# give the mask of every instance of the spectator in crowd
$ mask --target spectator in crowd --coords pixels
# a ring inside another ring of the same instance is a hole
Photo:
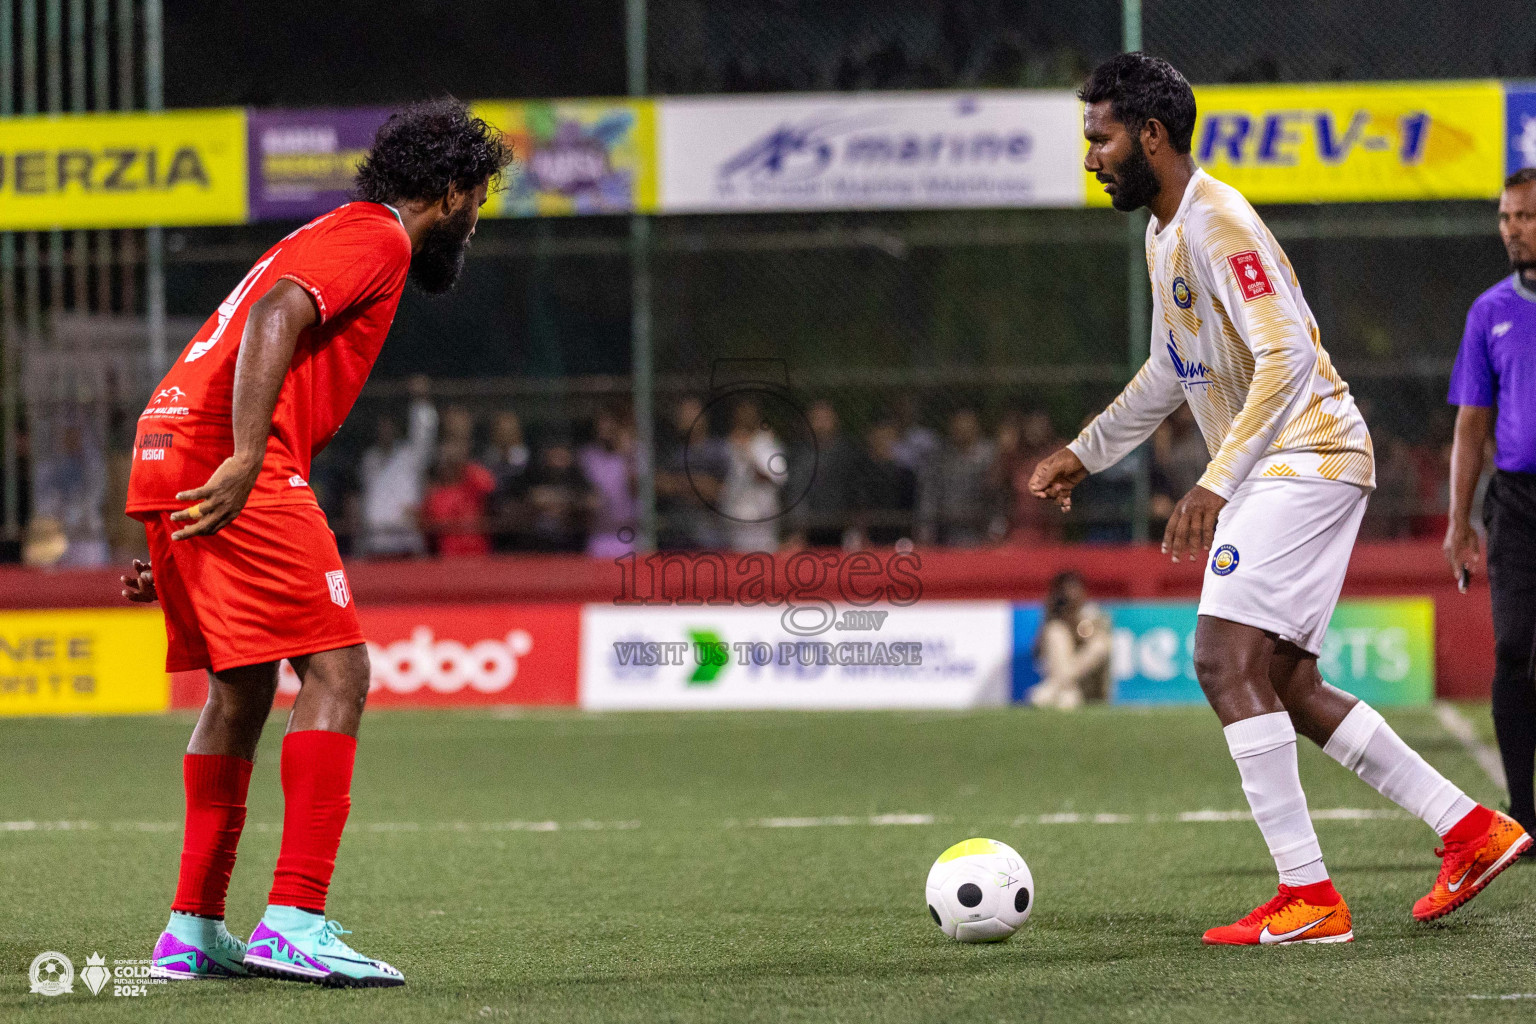
[[[878,546],[890,545],[913,535],[917,490],[917,474],[895,456],[900,431],[894,421],[884,420],[870,427],[866,439],[868,456],[862,467],[858,491],[857,520],[867,543]]]
[[[495,489],[495,478],[485,467],[471,460],[469,442],[460,437],[444,441],[440,447],[431,485],[423,502],[421,518],[436,553],[444,556],[481,555],[490,553],[491,545],[486,514],[487,500]]]
[[[1000,537],[1005,527],[995,485],[995,445],[983,435],[979,419],[974,410],[963,408],[951,415],[947,437],[921,478],[919,514],[919,539],[925,543],[959,547],[980,546],[995,534]]]
[[[1133,537],[1138,479],[1147,467],[1148,445],[1144,443],[1122,460],[1101,473],[1093,474],[1074,490],[1073,505],[1077,522],[1083,530],[1081,540],[1090,543],[1130,543]],[[1088,415],[1081,426],[1086,427],[1095,416]]]
[[[940,445],[938,434],[920,422],[918,404],[914,396],[905,393],[894,400],[893,409],[898,436],[894,452],[896,460],[909,468],[921,478]]]
[[[720,517],[709,508],[720,500],[720,489],[727,472],[728,456],[724,442],[711,434],[703,403],[695,396],[684,396],[673,406],[669,429],[662,431],[657,443],[656,484],[658,515],[658,547],[664,550],[690,550],[718,548],[724,544]]]
[[[107,564],[109,553],[102,507],[107,485],[106,465],[98,435],[71,421],[59,429],[54,450],[36,462],[33,498],[33,522],[42,524],[36,532],[48,534],[55,543],[32,547],[34,561],[39,553],[59,548],[48,564],[72,567],[87,567]]]
[[[812,436],[790,456],[790,494],[804,494],[790,513],[796,546],[842,547],[849,530],[857,496],[856,488],[861,475],[862,452],[841,429],[837,412],[830,402],[818,399],[806,412]]]
[[[412,399],[406,436],[401,439],[397,422],[387,414],[377,419],[375,443],[363,453],[360,463],[362,534],[357,545],[360,554],[375,556],[403,556],[424,554],[427,546],[417,523],[425,477],[436,444],[438,415],[428,398],[429,384],[423,376],[411,380],[409,388]]]
[[[1403,438],[1379,426],[1371,430],[1376,459],[1376,488],[1372,493],[1359,532],[1360,538],[1370,540],[1403,538],[1410,535],[1412,513],[1417,506],[1418,470],[1411,448]]]
[[[788,460],[782,445],[763,416],[758,403],[745,398],[734,408],[731,432],[727,437],[727,468],[720,494],[719,511],[727,520],[726,532],[729,545],[735,551],[775,551],[778,543],[778,518],[782,511],[780,490],[788,478]]]
[[[531,457],[519,416],[509,409],[496,412],[491,421],[489,441],[482,454],[482,463],[491,474],[495,487],[489,500],[488,513],[492,529],[495,550],[514,550],[522,546],[528,518],[526,503]]]
[[[533,546],[539,550],[561,552],[581,552],[586,546],[588,526],[595,496],[576,462],[572,446],[565,439],[553,439],[539,450],[529,481],[528,498],[532,517],[530,533]]]
[[[1095,605],[1089,602],[1083,580],[1078,573],[1069,571],[1058,574],[1051,583],[1045,604],[1045,617],[1036,640],[1035,657],[1042,679],[1030,692],[1030,702],[1037,706],[1073,709],[1085,702],[1103,702],[1109,698],[1110,680],[1111,631],[1108,617]]]
[[[1049,414],[1041,410],[1028,411],[1010,410],[999,425],[997,440],[998,490],[1009,503],[1009,540],[1014,543],[1029,544],[1051,543],[1060,540],[1063,518],[1057,510],[1028,493],[1028,481],[1036,464],[1064,444],[1056,435]]]
[[[1158,523],[1166,523],[1177,501],[1198,483],[1209,460],[1209,452],[1189,407],[1185,404],[1181,406],[1157,428],[1152,438],[1151,517]],[[1154,532],[1160,535],[1163,528],[1160,524]]]
[[[454,404],[445,408],[442,413],[439,435],[442,442],[449,443],[461,441],[473,448],[475,424],[473,415],[464,406]]]
[[[1417,469],[1416,507],[1410,525],[1412,535],[1416,537],[1443,537],[1448,529],[1449,519],[1451,462],[1455,417],[1449,408],[1436,408],[1429,417],[1422,442],[1413,448],[1412,453]],[[1478,488],[1470,512],[1480,514],[1482,488]],[[1487,445],[1485,463],[1491,466],[1493,445],[1491,437]]]
[[[613,559],[633,550],[638,512],[635,490],[635,440],[633,426],[610,409],[599,413],[594,422],[594,439],[579,450],[578,463],[594,498],[586,551],[595,558]]]

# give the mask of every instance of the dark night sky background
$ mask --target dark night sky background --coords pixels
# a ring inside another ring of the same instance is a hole
[[[613,95],[625,93],[623,0],[558,0],[551,2],[474,3],[444,0],[167,0],[164,8],[167,107],[235,105],[278,106],[360,105],[409,101],[447,93],[464,97]]]

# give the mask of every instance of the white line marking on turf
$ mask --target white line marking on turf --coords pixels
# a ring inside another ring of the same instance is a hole
[[[866,825],[873,826],[906,825],[930,825],[936,822],[934,815],[920,814],[884,814],[864,817],[844,816],[809,817],[778,817],[749,820],[743,823],[746,827],[775,828],[795,828]]]
[[[1113,824],[1213,823],[1252,821],[1252,813],[1247,810],[1198,810],[1169,815],[1159,814],[1137,815],[1098,813],[1061,812],[1039,815],[1020,815],[1013,820],[1012,825]],[[1331,808],[1310,811],[1313,820],[1340,820],[1349,821],[1405,819],[1412,816],[1394,809]]]
[[[1471,722],[1455,707],[1447,702],[1440,701],[1435,706],[1436,716],[1443,728],[1459,741],[1463,747],[1475,760],[1498,788],[1507,790],[1507,781],[1498,752],[1479,739]]]

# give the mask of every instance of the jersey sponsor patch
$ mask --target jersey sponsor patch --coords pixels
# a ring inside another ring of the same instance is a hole
[[[1244,301],[1249,301],[1262,296],[1275,294],[1275,290],[1266,273],[1258,253],[1250,250],[1232,255],[1227,259],[1242,291]]]

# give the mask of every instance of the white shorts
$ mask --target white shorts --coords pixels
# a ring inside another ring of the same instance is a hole
[[[1219,515],[1211,554],[1205,573],[1198,613],[1253,626],[1275,635],[1317,655],[1341,590],[1355,538],[1366,507],[1369,490],[1353,484],[1318,478],[1252,478],[1242,483]]]

